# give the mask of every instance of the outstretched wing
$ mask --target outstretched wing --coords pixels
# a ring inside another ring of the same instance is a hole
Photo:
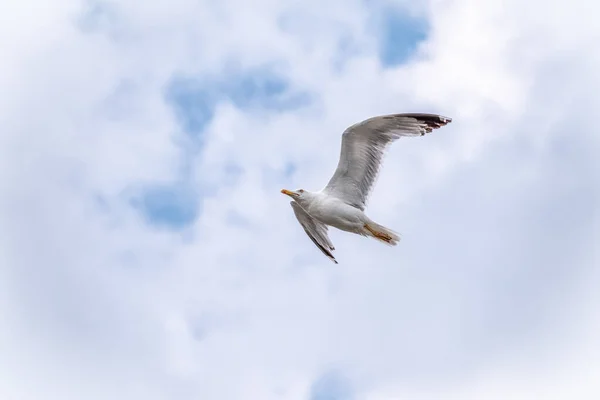
[[[296,217],[306,233],[316,246],[330,259],[337,264],[338,263],[331,251],[335,249],[328,236],[328,226],[311,217],[299,204],[294,201],[290,202]]]
[[[366,203],[380,169],[383,154],[390,143],[403,136],[422,136],[451,122],[451,118],[433,114],[427,114],[405,113],[380,116],[371,118],[351,126],[345,130],[342,136],[341,154],[337,168],[332,178],[323,190],[326,194],[337,197],[346,203],[364,211]]]

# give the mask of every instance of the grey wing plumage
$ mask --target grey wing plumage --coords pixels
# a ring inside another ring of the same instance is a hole
[[[335,249],[328,236],[328,226],[311,217],[299,204],[294,201],[290,202],[297,219],[306,233],[316,246],[330,259],[337,264],[338,263],[331,251]]]
[[[323,192],[336,197],[357,208],[364,211],[367,200],[379,171],[383,155],[389,144],[403,136],[422,136],[451,122],[451,118],[435,114],[405,113],[379,116],[371,118],[351,126],[345,130],[342,136],[341,154],[336,171]]]

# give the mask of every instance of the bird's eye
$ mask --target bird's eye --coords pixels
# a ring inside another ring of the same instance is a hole
[[[300,193],[304,193],[304,190],[303,189],[299,189],[298,192]]]

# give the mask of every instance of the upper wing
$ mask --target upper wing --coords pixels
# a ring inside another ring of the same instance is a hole
[[[337,168],[333,176],[323,191],[328,194],[336,197],[351,205],[364,211],[367,199],[379,171],[384,152],[390,143],[403,136],[422,136],[451,122],[451,118],[433,114],[404,113],[374,117],[351,126],[345,130],[342,136],[341,154]]]
[[[327,226],[311,217],[299,204],[294,201],[290,202],[296,217],[306,233],[317,247],[329,258],[337,264],[337,262],[331,251],[335,249],[328,236],[328,230]]]

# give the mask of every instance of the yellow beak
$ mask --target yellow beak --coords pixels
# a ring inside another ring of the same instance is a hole
[[[294,196],[296,193],[292,191],[290,191],[286,189],[282,189],[281,192],[281,193],[285,194],[289,196]]]

